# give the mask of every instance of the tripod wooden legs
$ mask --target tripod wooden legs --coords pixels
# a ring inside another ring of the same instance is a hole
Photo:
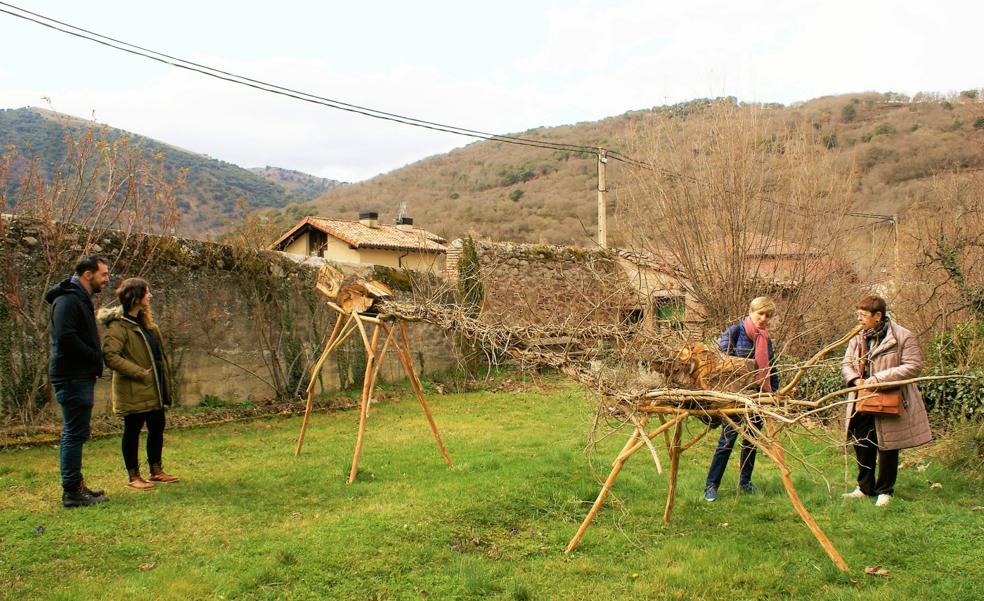
[[[395,350],[413,389],[415,396],[423,411],[441,453],[447,465],[451,467],[452,461],[440,435],[433,417],[424,397],[423,388],[413,366],[412,355],[410,350],[408,330],[405,322],[400,321],[398,332],[394,326],[381,320],[352,314],[343,322],[343,312],[338,317],[324,350],[313,368],[307,392],[307,402],[299,436],[295,450],[295,457],[300,454],[313,405],[314,390],[317,377],[331,353],[343,342],[357,330],[366,349],[367,358],[359,409],[359,422],[355,449],[347,482],[352,483],[356,477],[364,441],[369,407],[380,367],[387,351],[391,348]],[[379,347],[380,329],[386,333],[384,343]],[[367,331],[365,323],[374,324],[371,335]]]
[[[682,427],[688,412],[682,412],[673,419],[664,423],[653,431],[643,435],[638,423],[623,448],[614,461],[612,469],[592,507],[566,549],[564,554],[569,554],[576,548],[588,527],[599,511],[626,461],[637,451],[645,445],[641,437],[653,438],[661,433],[669,434],[669,428],[674,428],[672,443],[667,437],[667,449],[670,459],[670,477],[663,521],[668,524],[671,517],[675,496],[680,455],[708,432],[708,427],[682,445]],[[722,418],[746,439],[750,441],[772,459],[779,467],[783,485],[795,509],[836,566],[842,571],[847,572],[849,567],[802,503],[794,487],[788,465],[774,425],[769,419],[765,421],[767,433],[763,433],[756,429],[750,433],[746,432],[729,416],[722,414]]]

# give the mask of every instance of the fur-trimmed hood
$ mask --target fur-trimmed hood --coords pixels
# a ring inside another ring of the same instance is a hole
[[[108,326],[113,321],[123,319],[123,311],[122,306],[112,307],[100,308],[97,313],[97,321],[104,326]]]

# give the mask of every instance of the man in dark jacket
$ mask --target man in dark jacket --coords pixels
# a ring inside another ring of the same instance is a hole
[[[79,262],[75,269],[75,275],[48,290],[44,296],[45,302],[51,305],[50,335],[51,347],[49,378],[62,412],[63,426],[60,443],[60,469],[63,491],[62,502],[65,507],[89,506],[107,500],[102,490],[87,488],[82,475],[82,448],[90,433],[90,423],[94,400],[95,380],[103,374],[103,362],[100,343],[91,296],[101,291],[110,280],[106,259],[91,255]]]

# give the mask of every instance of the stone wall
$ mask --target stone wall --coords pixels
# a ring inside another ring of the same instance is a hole
[[[193,406],[209,396],[231,401],[271,399],[285,390],[303,392],[309,371],[336,319],[314,287],[317,264],[296,262],[279,253],[241,249],[209,242],[107,232],[93,233],[69,226],[3,218],[0,222],[0,259],[6,270],[0,302],[0,358],[8,368],[2,391],[16,390],[10,374],[25,366],[45,369],[47,358],[47,309],[42,303],[43,290],[68,276],[75,262],[84,255],[98,253],[110,259],[112,277],[109,288],[95,297],[96,307],[115,305],[113,289],[126,277],[139,276],[147,279],[154,294],[155,319],[162,328],[170,356],[178,402]],[[443,333],[425,324],[409,325],[415,364],[423,371],[445,370],[452,366],[450,347]],[[319,390],[339,389],[338,357],[331,359],[321,374]],[[395,356],[390,356],[380,369],[383,380],[399,380],[404,374]],[[110,372],[97,385],[97,412],[108,408]],[[31,401],[3,398],[8,417],[18,413],[9,409]]]
[[[484,294],[483,315],[492,320],[519,325],[536,323],[546,325],[606,323],[617,323],[625,313],[639,305],[639,296],[627,280],[614,255],[602,250],[589,250],[577,247],[484,242],[477,243]]]

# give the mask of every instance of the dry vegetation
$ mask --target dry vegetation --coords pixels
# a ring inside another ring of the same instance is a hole
[[[385,219],[394,218],[401,202],[407,202],[415,223],[451,239],[473,232],[487,238],[534,242],[591,244],[596,216],[596,158],[588,155],[481,141],[360,183],[338,188],[309,203],[280,213],[284,223],[294,222],[301,213],[314,213],[328,217],[352,218],[359,209],[374,208]],[[871,213],[902,213],[921,196],[933,174],[955,170],[975,170],[981,166],[984,137],[984,105],[973,92],[949,97],[922,94],[910,99],[894,94],[865,93],[822,98],[784,108],[772,105],[760,107],[776,126],[810,126],[828,149],[828,161],[857,166],[858,176],[850,201],[852,207]],[[528,130],[522,136],[560,142],[627,150],[638,146],[639,125],[657,115],[672,116],[685,134],[703,127],[705,101],[694,101],[680,105],[635,111],[596,122]],[[608,179],[613,204],[630,180],[630,171],[624,163],[609,162]],[[617,241],[619,222],[610,223]]]

